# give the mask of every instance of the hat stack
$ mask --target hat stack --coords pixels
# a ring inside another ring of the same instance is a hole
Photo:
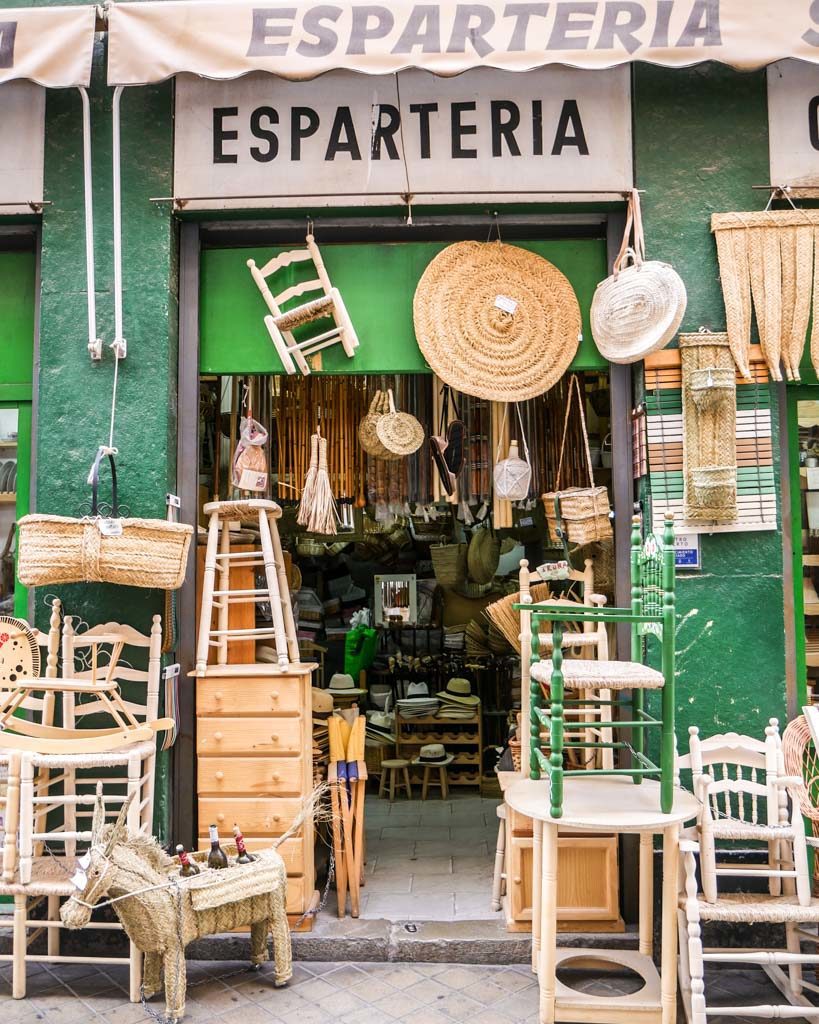
[[[394,743],[396,738],[395,735],[395,717],[393,713],[387,713],[375,710],[366,712],[367,721],[366,724],[366,737],[375,741]]]
[[[480,700],[478,696],[472,694],[471,684],[468,679],[454,677],[449,680],[445,689],[436,694],[441,701],[441,706],[437,716],[439,718],[457,721],[473,719],[480,705]]]
[[[351,675],[344,673],[336,673],[331,677],[328,689],[333,699],[335,707],[340,708],[349,707],[353,704],[358,704],[367,691],[356,686],[355,681]]]
[[[423,682],[410,682],[407,687],[406,697],[398,700],[396,704],[398,712],[402,718],[416,718],[434,716],[440,706],[437,698],[429,696],[429,690],[427,684]]]

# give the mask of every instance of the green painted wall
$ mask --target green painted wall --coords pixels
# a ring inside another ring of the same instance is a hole
[[[108,438],[114,361],[108,345],[113,339],[113,286],[111,172],[111,91],[105,83],[103,45],[97,44],[92,87],[96,285],[98,332],[106,344],[103,362],[92,364],[86,349],[87,337],[82,158],[81,101],[76,90],[48,91],[46,109],[45,174],[46,205],[42,219],[39,406],[36,512],[76,515],[88,499],[87,474],[98,445]],[[124,327],[129,357],[121,364],[115,440],[121,501],[136,516],[165,517],[164,494],[176,484],[176,231],[167,206],[149,203],[150,196],[169,194],[172,170],[172,85],[125,91],[122,104],[122,140]],[[112,620],[128,622],[147,634],[152,614],[163,612],[163,593],[100,585],[47,588],[61,597],[66,611],[92,624]],[[164,835],[167,819],[167,757],[160,755],[156,823]],[[36,620],[41,627],[48,623],[44,589],[36,593]]]
[[[31,399],[33,372],[36,266],[36,255],[32,252],[0,252],[0,400],[13,401]]]
[[[340,290],[361,344],[351,362],[338,345],[323,352],[324,371],[332,373],[401,372],[424,372],[428,369],[416,342],[413,326],[412,303],[417,283],[427,265],[448,243],[407,242],[390,244],[321,245],[322,256],[333,284]],[[246,264],[252,258],[260,268],[283,249],[205,249],[201,261],[200,332],[200,366],[204,373],[280,373],[281,365],[262,319],[269,312]],[[588,316],[595,287],[606,271],[605,243],[601,240],[580,240],[518,243],[555,264],[569,279],[577,295],[583,315],[583,339],[573,364],[576,369],[592,369],[606,366],[592,341]],[[312,264],[301,264],[276,275],[273,292],[281,292],[291,284],[308,278]]]
[[[634,120],[637,185],[644,190],[643,207],[648,257],[670,261],[684,278],[689,301],[682,329],[695,332],[702,324],[715,330],[724,329],[725,319],[710,221],[711,212],[759,209],[767,196],[750,188],[768,181],[768,144],[765,73],[742,74],[712,65],[686,70],[661,69],[640,65],[635,70]],[[704,535],[701,540],[702,572],[679,578],[678,607],[681,617],[678,636],[678,741],[685,750],[687,726],[697,724],[704,733],[729,729],[761,736],[769,716],[785,717],[783,589],[781,535],[777,532]],[[779,481],[779,449],[776,394],[772,395],[774,474]]]

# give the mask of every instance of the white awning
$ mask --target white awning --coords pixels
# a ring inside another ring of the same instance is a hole
[[[303,0],[265,4],[264,0],[151,0],[111,4],[109,11],[109,83],[117,86],[159,82],[184,71],[214,79],[232,79],[257,70],[294,80],[309,79],[328,71],[342,69],[381,75],[416,66],[446,77],[481,66],[521,72],[554,63],[581,68],[605,68],[637,60],[668,66],[685,66],[711,60],[750,70],[789,57],[819,63],[819,4],[810,0],[539,0],[488,0],[466,4],[455,0],[351,0],[338,3]]]
[[[91,6],[20,8],[0,9],[0,83],[24,79],[48,87],[58,88],[88,86],[90,81],[97,7]]]

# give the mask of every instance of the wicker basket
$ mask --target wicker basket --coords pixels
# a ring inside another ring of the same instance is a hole
[[[365,744],[365,762],[369,776],[378,775],[383,774],[382,763],[385,760],[395,759],[396,754],[396,749],[394,744],[390,743],[380,743],[367,741]]]
[[[82,582],[103,582],[143,588],[175,590],[183,584],[193,529],[190,525],[161,520],[119,517],[116,468],[111,450],[100,447],[88,478],[92,488],[91,515],[82,519],[36,514],[23,517],[18,523],[18,578],[26,587]],[[100,465],[104,457],[109,459],[112,494],[111,517],[101,517],[98,499]]]
[[[586,488],[575,487],[556,492],[550,492],[542,496],[546,516],[551,536],[555,539],[560,538],[559,529],[564,532],[569,542],[579,544],[606,540],[612,537],[608,491],[603,485]]]
[[[119,536],[104,536],[100,528],[100,519],[82,520],[50,515],[28,515],[18,522],[18,577],[25,586],[54,585],[81,582],[104,582],[129,586],[167,590],[178,590],[184,580],[192,531],[192,526],[156,520],[129,518],[116,520],[123,530]]]
[[[690,371],[689,380],[691,398],[698,410],[705,411],[715,408],[725,396],[735,392],[735,374],[734,369],[707,367]]]
[[[466,580],[467,564],[467,544],[462,544],[433,545],[430,550],[435,578],[441,586],[453,586]]]
[[[707,506],[721,507],[735,499],[736,485],[736,470],[734,466],[728,467],[709,467],[691,468],[690,473],[690,481],[693,492],[693,496],[698,505]]]

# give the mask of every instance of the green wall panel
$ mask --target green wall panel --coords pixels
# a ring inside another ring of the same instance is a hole
[[[30,393],[33,376],[34,323],[35,311],[36,258],[34,253],[24,252],[0,252],[0,360],[0,399],[21,397],[10,392],[13,387],[17,393],[24,388]]]
[[[712,212],[759,209],[768,197],[750,187],[769,180],[765,73],[739,73],[711,64],[686,70],[662,69],[640,64],[634,70],[634,121],[637,185],[644,190],[643,207],[648,257],[669,261],[684,278],[689,299],[682,330],[695,331],[702,325],[724,331],[725,317],[710,219]],[[687,749],[686,733],[690,724],[699,726],[703,734],[732,730],[762,736],[769,717],[784,718],[785,696],[783,594],[781,533],[771,532],[701,535],[702,572],[679,577],[678,592],[677,733],[681,750]],[[771,395],[775,483],[778,492],[780,446],[776,394]]]
[[[385,244],[322,244],[321,253],[333,284],[340,290],[361,344],[351,361],[338,345],[323,352],[325,373],[422,372],[428,370],[418,347],[413,329],[412,302],[416,286],[427,265],[448,243],[406,242]],[[249,258],[261,266],[283,250],[275,248],[255,249],[206,249],[201,256],[200,339],[200,367],[205,373],[281,373],[281,366],[262,319],[268,311],[246,265]],[[606,273],[606,252],[603,240],[586,239],[515,243],[550,260],[568,277],[577,294],[583,315],[583,340],[572,366],[587,369],[606,366],[593,343],[587,315],[595,288]],[[307,277],[304,264],[278,274],[273,290],[279,293],[292,282]]]

